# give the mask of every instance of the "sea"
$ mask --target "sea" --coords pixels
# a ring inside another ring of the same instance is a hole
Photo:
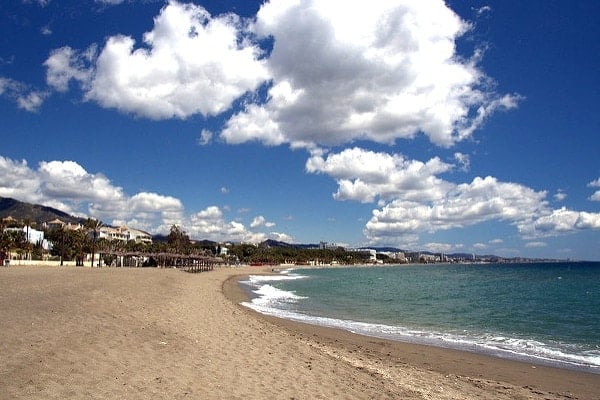
[[[359,334],[392,340],[451,348],[538,364],[585,371],[600,374],[600,263],[578,262],[475,264],[421,264],[417,265],[341,267],[316,269],[291,269],[269,276],[253,275],[240,283],[251,295],[251,300],[242,304],[261,313],[300,322],[342,329]]]

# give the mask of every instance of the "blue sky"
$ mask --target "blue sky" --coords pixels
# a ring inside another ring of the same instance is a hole
[[[415,250],[600,260],[599,29],[595,19],[600,13],[598,1],[523,2],[519,1],[283,1],[102,1],[14,0],[0,8],[0,196],[53,206],[74,214],[98,218],[107,224],[125,224],[154,233],[165,233],[175,223],[196,239],[255,242],[269,238],[300,243],[326,241],[351,246],[386,245]]]

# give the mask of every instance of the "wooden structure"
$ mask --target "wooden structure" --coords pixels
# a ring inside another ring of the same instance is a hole
[[[192,254],[160,253],[130,252],[103,251],[99,255],[107,255],[116,256],[115,265],[118,267],[141,267],[176,268],[186,272],[194,273],[213,270],[215,266],[224,265],[224,260],[219,257],[208,256],[204,254]]]

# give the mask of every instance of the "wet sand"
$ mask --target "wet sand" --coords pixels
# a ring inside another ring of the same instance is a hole
[[[170,269],[99,269],[64,267],[0,268],[0,399],[114,398],[137,399],[145,398],[160,399],[200,398],[205,399],[338,399],[474,399],[600,399],[600,375],[535,366],[463,352],[386,341],[262,316],[239,305],[245,294],[231,277],[258,272],[256,268],[224,269],[198,274],[189,274]]]

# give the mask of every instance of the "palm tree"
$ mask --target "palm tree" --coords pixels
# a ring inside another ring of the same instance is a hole
[[[65,248],[65,236],[66,234],[65,229],[63,225],[60,225],[57,229],[57,235],[60,241],[60,266],[64,266]]]
[[[30,218],[28,217],[27,217],[23,219],[23,223],[25,226],[26,231],[25,238],[24,249],[26,254],[25,255],[25,259],[29,259],[30,258],[29,253],[30,255],[29,249],[30,251],[30,239],[29,232],[30,226],[32,222]]]
[[[4,219],[0,219],[0,266],[4,264],[4,260],[8,257],[10,246],[10,239],[9,235],[5,232],[6,224]]]
[[[101,221],[92,218],[88,218],[85,225],[88,230],[88,232],[92,233],[92,246],[91,251],[92,255],[91,260],[91,267],[94,267],[94,257],[97,239],[98,239],[100,229],[103,225]]]

